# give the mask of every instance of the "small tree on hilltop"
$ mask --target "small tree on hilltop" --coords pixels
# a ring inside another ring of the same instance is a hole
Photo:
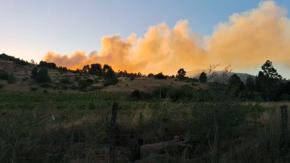
[[[186,71],[182,68],[178,70],[177,75],[176,74],[177,79],[182,80],[184,80],[185,79]]]
[[[204,72],[203,71],[200,75],[199,79],[200,83],[206,83],[207,81],[207,74]]]

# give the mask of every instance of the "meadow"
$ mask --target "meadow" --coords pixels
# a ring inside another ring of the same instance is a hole
[[[0,119],[1,123],[0,130],[0,162],[108,162],[109,131],[112,102],[118,102],[120,107],[117,117],[117,123],[118,129],[116,147],[118,162],[216,162],[217,159],[221,162],[282,162],[288,159],[289,155],[281,153],[280,105],[272,105],[268,108],[258,104],[247,104],[233,100],[205,102],[187,101],[173,101],[167,98],[158,98],[137,100],[124,93],[116,93],[100,91],[88,92],[61,92],[51,91],[11,92],[1,91],[0,96]],[[135,154],[137,141],[142,139],[141,154],[140,159],[136,159]]]

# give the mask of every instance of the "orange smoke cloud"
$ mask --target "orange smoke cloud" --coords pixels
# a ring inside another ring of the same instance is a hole
[[[179,21],[172,29],[164,23],[150,27],[143,37],[138,38],[134,33],[127,38],[121,38],[118,36],[104,36],[101,43],[101,48],[99,52],[93,52],[88,55],[86,53],[79,51],[69,55],[63,55],[52,52],[49,52],[44,59],[50,62],[55,62],[57,65],[69,67],[74,69],[80,68],[84,65],[93,63],[110,64],[115,70],[126,70],[132,72],[152,73],[162,72],[169,74],[175,74],[178,68],[184,68],[189,72],[194,73],[207,68],[211,64],[219,64],[223,66],[230,65],[235,69],[251,68],[261,64],[267,59],[271,60],[278,63],[290,65],[290,46],[288,45],[290,41],[290,22],[286,15],[288,14],[284,9],[278,6],[272,1],[261,2],[258,8],[244,13],[232,15],[227,23],[220,24],[212,35],[207,39],[191,31],[187,21],[183,20]]]

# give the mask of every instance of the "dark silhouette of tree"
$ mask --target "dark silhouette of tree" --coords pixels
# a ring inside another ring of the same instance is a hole
[[[250,91],[254,91],[255,89],[255,81],[253,77],[252,76],[248,76],[246,80],[246,88]]]
[[[207,74],[204,72],[203,71],[200,75],[199,79],[200,83],[206,83],[207,81]]]
[[[40,67],[52,69],[56,69],[57,67],[55,63],[52,63],[44,61],[40,61],[39,65],[38,66]]]
[[[248,76],[246,80],[245,87],[246,88],[244,92],[243,97],[247,99],[251,99],[255,98],[255,93],[256,89],[255,78],[251,76]]]
[[[182,80],[184,80],[185,79],[186,71],[182,68],[178,70],[177,75],[176,74],[177,79]]]
[[[154,76],[154,74],[153,73],[149,73],[148,76],[149,78],[153,78]]]
[[[239,76],[235,74],[233,74],[229,79],[228,83],[230,88],[235,91],[237,91],[234,93],[236,93],[243,90],[244,88],[244,84],[241,80]]]
[[[84,65],[86,66],[83,66],[82,72],[85,73],[89,73],[90,70],[90,66],[88,65]]]
[[[102,66],[99,64],[91,64],[91,66],[88,71],[89,71],[89,73],[94,75],[101,76],[102,74]]]
[[[282,76],[278,74],[277,70],[274,68],[272,62],[269,60],[268,60],[262,65],[261,69],[262,67],[262,72],[265,77],[272,80],[282,80]]]
[[[106,85],[113,85],[117,83],[118,81],[118,80],[115,73],[111,67],[112,66],[110,66],[106,64],[105,64],[103,68],[104,84],[104,85],[108,86]]]
[[[268,101],[271,100],[278,100],[279,96],[278,97],[278,92],[280,92],[282,80],[283,79],[281,75],[279,75],[277,71],[273,66],[272,62],[268,60],[261,66],[262,71],[259,72],[257,77],[256,80],[256,90],[260,92],[261,92],[263,98]]]
[[[166,79],[168,77],[166,76],[161,72],[153,76],[157,79]]]

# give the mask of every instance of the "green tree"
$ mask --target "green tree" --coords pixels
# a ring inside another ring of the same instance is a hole
[[[105,64],[103,68],[104,84],[105,85],[113,85],[117,83],[118,81],[118,80],[114,71],[109,65]]]
[[[262,71],[259,72],[257,77],[256,80],[256,89],[260,92],[261,92],[263,98],[268,101],[271,100],[277,100],[279,99],[278,92],[281,90],[279,90],[282,83],[282,77],[277,71],[274,67],[271,61],[267,60],[261,67]]]
[[[204,72],[203,71],[200,75],[199,79],[200,83],[206,83],[207,81],[207,74]]]
[[[184,80],[185,79],[186,71],[182,68],[178,70],[177,75],[176,74],[177,79],[182,80]]]

